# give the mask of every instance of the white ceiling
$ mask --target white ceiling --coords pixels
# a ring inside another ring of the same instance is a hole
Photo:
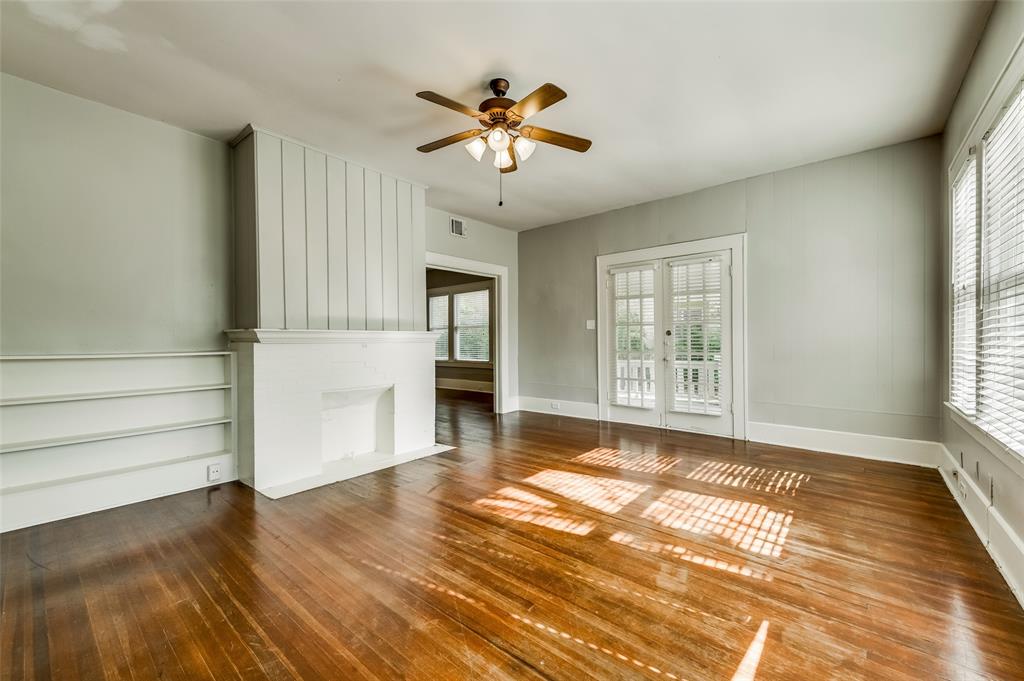
[[[513,229],[526,229],[672,195],[749,176],[940,132],[991,6],[976,2],[786,3],[472,3],[132,2],[106,0],[87,4],[2,2],[2,68],[11,74],[226,141],[250,122],[385,172],[427,184],[429,205]],[[544,145],[505,182],[505,206],[497,207],[498,173],[486,162],[477,165],[457,144],[425,156],[414,150],[419,144],[473,127],[471,120],[413,96],[427,88],[474,106],[489,95],[485,83],[495,75],[509,78],[515,100],[548,80],[567,90],[569,97],[530,120],[534,124],[590,138],[595,144],[586,155]]]

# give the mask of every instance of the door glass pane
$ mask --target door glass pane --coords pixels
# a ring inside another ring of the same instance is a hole
[[[610,272],[613,310],[614,314],[614,350],[609,375],[611,404],[652,409],[655,405],[655,356],[654,352],[655,332],[655,270],[652,266],[621,272]]]
[[[669,323],[673,338],[669,375],[672,385],[669,407],[671,411],[697,414],[720,415],[722,411],[721,399],[722,353],[722,263],[720,257],[714,256],[669,263],[671,309],[669,313]]]

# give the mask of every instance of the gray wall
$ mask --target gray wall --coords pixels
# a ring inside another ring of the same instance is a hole
[[[598,401],[596,332],[585,330],[585,320],[596,318],[595,259],[598,255],[734,233],[748,232],[749,420],[881,435],[926,439],[937,439],[940,351],[939,168],[940,138],[932,137],[766,175],[521,233],[519,237],[520,288],[520,394],[592,403]]]
[[[227,344],[221,332],[232,324],[230,161],[228,146],[179,129],[3,74],[0,79],[0,147],[2,151],[2,204],[0,242],[0,288],[2,292],[0,352],[6,354],[89,353],[219,349]]]
[[[1024,2],[999,2],[994,8],[947,122],[943,153],[944,189],[942,204],[944,213],[943,230],[943,263],[949,263],[949,227],[947,211],[951,171],[955,173],[969,147],[978,144],[1012,91],[1024,76],[1024,54],[1017,50],[1024,37]],[[955,458],[963,455],[965,469],[976,481],[982,490],[988,491],[991,485],[995,507],[1015,527],[1018,534],[1024,537],[1024,461],[1019,458],[1007,459],[995,456],[975,439],[976,429],[965,429],[951,418],[948,409],[942,407],[942,441]],[[949,273],[947,264],[943,269],[942,291],[945,297],[943,306],[944,360],[941,374],[943,378],[942,400],[948,399],[949,291]]]
[[[239,142],[234,152],[237,229],[237,321],[243,328],[394,330],[425,330],[424,286],[425,188],[348,162],[293,141],[259,130]]]
[[[463,218],[468,236],[464,238],[452,236],[449,231],[449,219],[450,213],[428,207],[426,211],[426,251],[504,266],[509,269],[509,320],[510,394],[514,396],[519,394],[519,319],[520,315],[519,292],[518,233],[468,218]]]

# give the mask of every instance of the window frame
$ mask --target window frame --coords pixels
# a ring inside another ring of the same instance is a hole
[[[985,158],[990,136],[1019,97],[1024,97],[1024,81],[1017,81],[1007,94],[1002,104],[991,117],[976,145],[964,144],[947,171],[947,240],[949,251],[946,264],[949,282],[946,311],[949,316],[947,351],[947,380],[945,405],[950,411],[955,422],[965,429],[977,442],[1006,463],[1019,466],[1024,464],[1024,447],[1016,448],[983,424],[979,394],[980,389],[982,358],[981,348],[982,322],[984,311],[984,275],[986,263],[985,237],[988,200],[985,190]],[[975,369],[974,414],[968,414],[953,402],[952,387],[953,368],[954,312],[953,270],[954,260],[954,186],[961,178],[965,169],[972,160],[975,164],[976,238],[975,255],[975,335],[974,344]]]
[[[473,282],[443,287],[432,288],[427,290],[427,302],[429,314],[429,302],[431,298],[448,296],[448,332],[449,336],[447,360],[435,359],[435,366],[483,368],[494,368],[495,340],[495,320],[494,316],[495,306],[495,283],[493,279],[487,281]],[[470,293],[483,290],[488,291],[488,361],[461,360],[456,358],[456,344],[457,330],[455,326],[455,295],[462,293]]]

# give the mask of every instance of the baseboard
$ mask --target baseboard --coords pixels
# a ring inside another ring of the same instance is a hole
[[[941,446],[944,461],[940,471],[947,486],[1017,600],[1024,610],[1024,542],[1017,531],[1012,527],[978,487],[945,446]]]
[[[437,444],[429,447],[397,455],[382,453],[365,454],[347,459],[340,459],[326,464],[321,474],[266,487],[257,488],[258,492],[272,499],[276,499],[337,482],[349,479],[418,459],[451,450],[452,446]]]
[[[474,392],[493,393],[494,387],[492,382],[461,379],[443,378],[437,378],[435,382],[436,387],[442,389],[447,389],[460,390]]]
[[[942,447],[938,442],[927,441],[809,428],[771,423],[749,422],[747,426],[748,439],[757,442],[850,456],[933,468],[938,466],[941,459]]]
[[[518,400],[520,410],[524,411],[597,420],[599,416],[599,409],[596,403],[579,402],[519,395]]]
[[[90,479],[29,489],[0,496],[0,530],[5,532],[136,503],[235,480],[236,476],[234,455],[229,453],[221,456],[121,473],[115,473]],[[207,482],[207,464],[221,463],[222,479],[216,483]]]

